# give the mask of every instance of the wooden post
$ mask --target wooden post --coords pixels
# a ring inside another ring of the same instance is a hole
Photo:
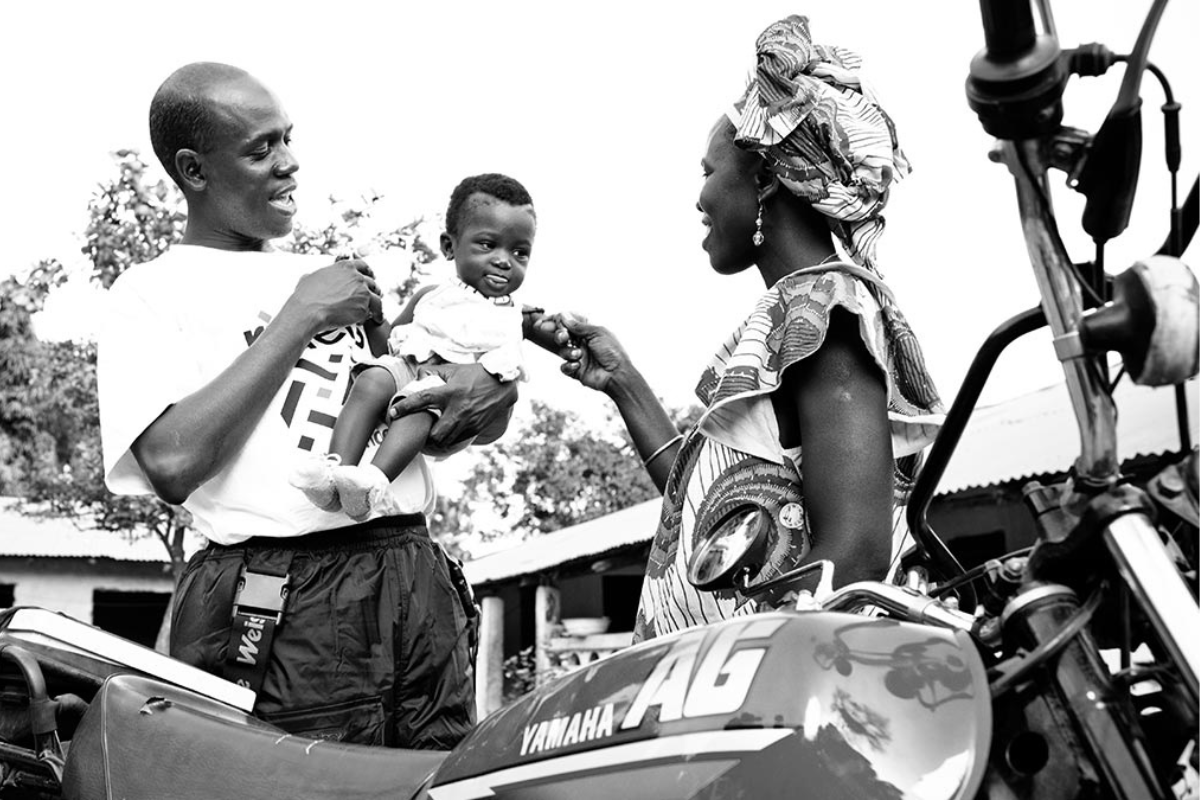
[[[537,587],[535,597],[535,662],[537,674],[537,680],[539,684],[549,675],[552,664],[547,646],[554,633],[560,618],[560,593],[558,587],[548,584],[542,584]]]
[[[481,598],[481,613],[479,637],[479,650],[476,663],[476,693],[477,719],[481,721],[487,716],[500,708],[503,702],[504,621],[504,600],[497,596],[486,596]]]

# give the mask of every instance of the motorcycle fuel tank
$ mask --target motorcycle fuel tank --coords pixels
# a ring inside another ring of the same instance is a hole
[[[447,757],[427,792],[432,800],[495,798],[598,800],[755,798],[911,798],[943,800],[973,796],[979,786],[990,746],[991,708],[984,666],[968,636],[937,628],[849,614],[776,612],[739,618],[643,643],[571,672],[488,717]]]

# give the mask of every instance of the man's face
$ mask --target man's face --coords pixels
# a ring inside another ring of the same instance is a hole
[[[219,131],[210,150],[200,156],[205,181],[202,191],[208,237],[215,247],[234,250],[261,249],[267,240],[283,236],[290,232],[296,208],[293,196],[296,185],[294,174],[300,166],[290,150],[291,124],[276,97],[256,80],[248,76],[214,87],[211,94]]]

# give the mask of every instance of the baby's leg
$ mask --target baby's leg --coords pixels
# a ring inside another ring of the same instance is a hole
[[[329,452],[340,457],[342,464],[351,465],[358,464],[374,431],[384,416],[397,387],[396,380],[387,368],[372,366],[364,369],[355,379],[348,397],[334,425]]]
[[[431,412],[419,411],[398,418],[390,423],[384,439],[372,460],[372,464],[385,474],[390,480],[394,480],[423,448],[436,418]]]
[[[397,513],[401,511],[390,491],[390,484],[423,448],[435,417],[427,412],[416,412],[393,421],[389,426],[383,441],[369,465],[340,466],[333,469],[332,475],[343,511],[353,519],[361,521],[371,517]]]

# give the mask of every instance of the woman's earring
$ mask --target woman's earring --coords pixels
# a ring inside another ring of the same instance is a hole
[[[758,210],[755,223],[756,227],[756,230],[752,237],[752,241],[755,247],[761,246],[765,238],[762,229],[763,220],[762,218],[763,210],[761,200],[758,205]]]

